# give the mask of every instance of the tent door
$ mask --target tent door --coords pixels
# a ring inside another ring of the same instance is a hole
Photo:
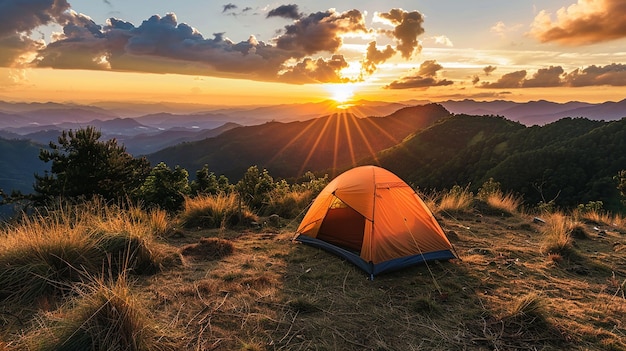
[[[317,238],[343,248],[355,252],[360,253],[363,241],[365,225],[365,218],[359,213],[353,209],[346,206],[347,207],[330,208],[327,213],[320,227]]]

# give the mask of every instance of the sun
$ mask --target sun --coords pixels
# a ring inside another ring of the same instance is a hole
[[[330,84],[326,85],[326,89],[331,94],[330,98],[336,102],[339,107],[346,105],[354,96],[354,88],[355,88],[353,84],[344,83],[342,84]]]

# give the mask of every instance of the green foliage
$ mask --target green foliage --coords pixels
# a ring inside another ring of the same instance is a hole
[[[603,209],[603,202],[601,201],[589,201],[588,203],[584,204],[579,204],[577,207],[578,210],[584,213],[591,212],[601,212]]]
[[[622,170],[620,171],[619,171],[617,176],[615,176],[615,178],[618,182],[618,186],[617,187],[623,197],[626,197],[626,170]]]
[[[552,201],[556,208],[575,208],[578,204],[590,201],[602,201],[606,209],[614,212],[623,210],[618,189],[613,178],[626,165],[626,119],[608,122],[590,120],[582,118],[564,118],[548,125],[528,127],[500,118],[485,116],[454,115],[408,138],[401,144],[378,155],[379,164],[395,173],[409,183],[414,183],[422,189],[444,189],[456,184],[482,184],[490,178],[497,179],[503,192],[523,194],[525,203],[531,206],[539,204],[544,208]],[[535,184],[543,184],[539,189]]]
[[[190,186],[192,194],[209,194],[214,195],[223,192],[228,193],[232,191],[232,186],[229,182],[228,178],[221,174],[219,178],[213,173],[209,171],[208,165],[205,164],[202,168],[196,171],[196,179],[191,182]]]
[[[188,172],[179,166],[176,166],[174,170],[170,169],[165,163],[162,162],[155,166],[152,170],[139,190],[139,194],[142,200],[149,206],[157,206],[168,211],[176,211],[182,208],[184,202],[185,196],[189,194],[190,190],[188,179]]]
[[[148,161],[144,158],[137,159],[125,151],[125,147],[118,145],[115,139],[104,141],[99,141],[102,134],[93,127],[76,130],[63,131],[58,140],[58,144],[50,141],[49,149],[41,149],[39,157],[43,162],[51,162],[50,172],[45,171],[43,176],[36,174],[34,188],[36,194],[34,198],[37,203],[41,204],[58,197],[69,198],[90,198],[97,194],[107,200],[127,198],[141,185],[148,174],[150,169]]]
[[[269,193],[277,187],[274,180],[267,170],[260,171],[256,165],[255,165],[248,168],[248,169],[240,181],[236,184],[235,189],[243,200],[245,202],[253,209],[258,210],[260,209],[269,202]]]
[[[500,183],[493,180],[495,179],[491,178],[490,178],[482,185],[477,194],[477,197],[482,200],[485,201],[492,195],[498,195],[502,194],[501,187]]]

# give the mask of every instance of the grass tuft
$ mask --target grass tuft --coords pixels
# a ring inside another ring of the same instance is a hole
[[[97,274],[105,270],[110,270],[113,276],[128,269],[141,274],[157,272],[170,257],[168,251],[156,243],[151,222],[143,220],[150,217],[146,214],[140,218],[131,214],[138,209],[123,210],[115,206],[108,206],[98,201],[65,207],[58,210],[23,218],[15,225],[6,229],[4,234],[0,236],[0,298],[5,299],[16,298],[22,300],[32,300],[43,295],[52,295],[69,291],[72,283],[81,281],[85,276]]]
[[[470,210],[472,206],[473,198],[473,193],[469,191],[469,186],[462,188],[456,184],[452,189],[447,192],[440,194],[438,204],[435,208],[437,212],[461,212]]]
[[[175,350],[172,332],[168,331],[169,336],[167,338],[154,327],[150,322],[148,311],[144,309],[145,302],[139,301],[133,296],[125,278],[121,276],[113,283],[98,280],[85,284],[78,285],[75,290],[77,296],[55,312],[46,314],[35,329],[25,336],[24,340],[28,345],[29,350],[47,351],[84,350],[128,350],[132,351],[151,350]]]
[[[502,211],[506,214],[511,215],[517,212],[519,208],[522,203],[522,198],[511,193],[505,194],[498,192],[499,193],[494,193],[487,196],[486,201],[489,206],[495,209]]]
[[[226,194],[222,193],[215,195],[201,195],[194,197],[186,197],[183,210],[179,217],[180,221],[185,228],[194,228],[198,227],[211,228],[225,228],[240,224],[249,223],[254,221],[258,221],[258,217],[241,202],[235,193]]]
[[[573,249],[571,231],[576,226],[572,219],[561,212],[556,212],[551,214],[547,214],[545,218],[545,225],[542,229],[541,233],[543,237],[542,250],[545,254],[549,254],[554,253],[562,255],[567,255]]]

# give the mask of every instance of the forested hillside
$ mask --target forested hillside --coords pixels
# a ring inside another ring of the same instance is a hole
[[[566,118],[542,127],[537,126],[529,127],[498,117],[483,116],[455,115],[442,121],[423,131],[413,135],[402,143],[380,153],[376,162],[372,157],[361,163],[377,162],[382,166],[395,172],[406,180],[423,189],[438,189],[449,188],[454,185],[469,186],[474,191],[490,177],[501,183],[503,188],[523,195],[525,202],[532,205],[553,200],[556,205],[569,207],[593,201],[603,201],[605,207],[615,210],[621,207],[615,177],[619,171],[626,168],[626,119],[610,122],[593,121],[581,118]]]
[[[230,178],[240,177],[249,166],[254,165],[268,169],[272,175],[285,178],[298,176],[309,170],[317,171],[328,170],[331,175],[336,175],[336,171],[355,164],[361,159],[397,144],[413,132],[427,127],[439,119],[449,116],[449,112],[440,105],[431,104],[404,108],[386,117],[376,117],[360,118],[348,113],[339,113],[307,121],[286,123],[271,122],[260,125],[237,128],[227,131],[216,137],[193,143],[184,143],[147,156],[153,164],[163,162],[172,166],[178,165],[193,172],[207,164],[211,170],[217,174],[223,174]]]

